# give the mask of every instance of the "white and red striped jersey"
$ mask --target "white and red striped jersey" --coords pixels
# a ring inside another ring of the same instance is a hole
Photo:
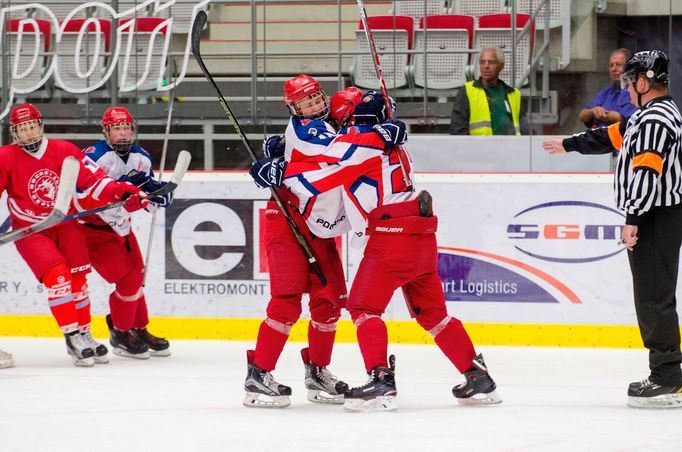
[[[337,188],[314,197],[297,192],[299,212],[303,215],[310,230],[313,234],[321,238],[328,238],[338,236],[350,231],[351,226],[344,208],[342,188]],[[298,162],[312,160],[317,161],[324,161],[325,151],[336,135],[334,129],[324,121],[303,119],[296,117],[291,117],[285,132],[285,161],[290,162]]]
[[[0,193],[7,189],[8,195],[8,206],[14,230],[35,223],[47,217],[53,209],[63,161],[69,156],[74,157],[81,163],[76,186],[91,198],[93,202],[102,204],[113,201],[115,184],[112,179],[77,147],[69,142],[44,138],[40,148],[35,153],[24,151],[19,145],[13,144],[0,147]]]
[[[341,187],[343,191],[343,203],[355,237],[353,241],[355,246],[361,246],[364,242],[369,213],[379,206],[404,202],[416,198],[416,193],[409,190],[404,181],[403,173],[396,152],[386,154],[384,141],[368,126],[355,126],[348,129],[347,133],[338,135],[321,155],[290,162],[286,167],[284,183],[296,196],[307,198],[316,197]],[[406,152],[407,161],[405,169],[412,180],[413,176],[411,160]]]

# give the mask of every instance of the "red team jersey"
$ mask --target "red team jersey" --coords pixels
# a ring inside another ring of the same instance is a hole
[[[53,209],[63,161],[69,156],[74,157],[81,163],[76,186],[92,198],[93,204],[113,201],[113,191],[114,187],[113,180],[78,148],[70,142],[45,138],[39,150],[34,153],[29,153],[16,144],[7,145],[0,147],[0,193],[7,189],[8,195],[8,206],[14,230],[40,221],[49,215]]]
[[[367,226],[369,212],[382,205],[399,203],[416,198],[416,193],[409,191],[403,179],[403,174],[396,152],[386,154],[384,150],[385,144],[378,134],[371,132],[371,126],[355,126],[348,129],[348,133],[337,136],[322,155],[311,156],[306,160],[288,163],[285,173],[284,183],[295,194],[301,197],[313,197],[341,186],[344,192],[343,201],[355,237],[363,239]],[[409,177],[413,178],[411,161],[405,161]],[[355,246],[364,244],[364,240],[360,240]]]

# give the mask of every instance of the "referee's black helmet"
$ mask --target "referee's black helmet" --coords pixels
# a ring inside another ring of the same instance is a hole
[[[642,51],[636,53],[625,63],[621,77],[621,87],[625,88],[628,84],[636,82],[639,75],[641,74],[645,76],[651,85],[659,84],[668,85],[670,77],[668,68],[669,64],[669,58],[664,52],[656,50]]]

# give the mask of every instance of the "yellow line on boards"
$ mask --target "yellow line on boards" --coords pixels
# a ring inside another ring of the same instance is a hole
[[[642,348],[642,343],[637,326],[537,324],[471,323],[466,323],[465,326],[475,345],[524,346],[610,347],[615,348]],[[255,341],[260,323],[263,319],[241,318],[183,318],[155,317],[150,320],[150,329],[154,334],[172,339],[232,340]],[[62,336],[53,318],[47,315],[0,315],[0,336],[57,337]],[[387,325],[390,342],[408,344],[434,344],[433,339],[414,321],[389,321]],[[341,320],[338,325],[337,334],[337,342],[356,342],[355,328],[350,320]],[[290,340],[296,342],[307,342],[308,320],[301,320],[292,328]],[[93,336],[103,338],[108,337],[108,332],[103,317],[94,315],[92,323]]]

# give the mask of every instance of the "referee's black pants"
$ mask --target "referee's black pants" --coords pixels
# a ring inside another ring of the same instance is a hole
[[[627,252],[633,279],[635,307],[641,335],[644,345],[650,351],[649,358],[652,382],[661,385],[677,385],[682,384],[680,341],[680,333],[675,296],[678,273],[679,255],[682,242],[682,204],[669,207],[657,207],[641,216],[638,227],[638,241],[632,252]]]

